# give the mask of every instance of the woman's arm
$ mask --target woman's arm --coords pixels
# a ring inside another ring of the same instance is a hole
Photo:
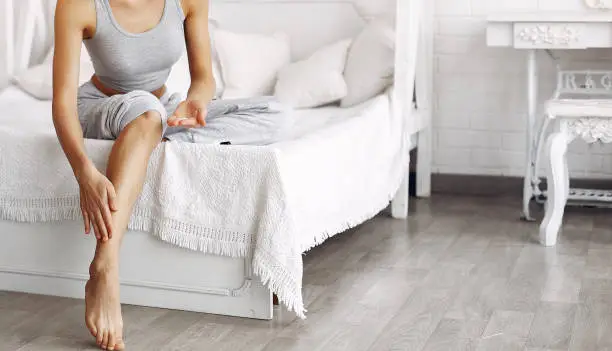
[[[53,120],[60,143],[74,172],[77,177],[92,164],[85,152],[81,127],[79,121],[77,111],[77,93],[79,77],[80,55],[84,33],[86,26],[85,19],[89,1],[67,0],[58,0],[55,15],[55,44],[53,64]]]
[[[209,31],[209,1],[189,0],[184,2],[188,4],[188,10],[185,21],[185,35],[190,69],[191,81],[191,85],[188,94],[188,98],[192,98],[209,102],[213,98],[216,88],[214,77],[212,73],[211,45]]]
[[[112,225],[111,210],[116,210],[114,203],[115,190],[112,184],[104,175],[99,172],[87,155],[85,150],[82,129],[79,121],[77,109],[77,96],[79,77],[80,59],[83,37],[90,31],[95,20],[95,10],[93,1],[71,0],[58,0],[55,17],[55,44],[53,66],[53,103],[52,112],[55,129],[60,143],[72,168],[80,188],[80,200],[86,234],[90,232],[90,223],[94,227],[97,238],[101,240],[106,240],[112,236]]]
[[[203,126],[205,122],[206,105],[212,100],[216,89],[216,85],[212,71],[211,47],[208,22],[209,10],[209,6],[208,1],[194,0],[182,0],[185,17],[185,36],[191,79],[191,84],[186,101],[179,106],[173,116],[169,119],[168,124],[172,126],[180,125],[183,126]],[[180,120],[181,117],[188,119]]]

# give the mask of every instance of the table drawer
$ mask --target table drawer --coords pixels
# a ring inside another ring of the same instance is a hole
[[[586,26],[582,23],[515,23],[513,32],[514,40],[514,47],[522,49],[536,48],[543,49],[583,49],[588,47],[589,41],[586,31]]]

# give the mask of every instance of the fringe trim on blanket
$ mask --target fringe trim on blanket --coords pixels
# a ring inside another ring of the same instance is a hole
[[[245,258],[252,252],[252,248],[249,235],[233,231],[215,229],[166,218],[156,219],[150,211],[136,208],[127,229],[150,233],[164,241],[183,248],[215,255],[237,258]],[[0,219],[4,220],[22,222],[48,222],[70,220],[76,221],[82,219],[78,196],[66,196],[68,197],[33,199],[0,199]]]
[[[11,207],[13,208],[0,207],[0,219],[4,220],[20,222],[46,222],[68,220],[76,220],[81,218],[81,213],[80,208],[60,208],[38,209],[19,208]]]
[[[246,258],[252,251],[250,236],[240,232],[212,228],[196,225],[186,223],[172,219],[165,218],[159,219],[153,219],[152,214],[145,210],[136,210],[131,220],[129,228],[135,230],[149,233],[163,241],[182,248],[214,255],[236,258]]]
[[[77,220],[82,218],[81,215],[79,198],[75,196],[64,196],[66,197],[34,199],[0,199],[0,218],[6,220],[21,222],[43,222],[67,220]]]
[[[307,312],[304,306],[301,286],[301,282],[290,279],[291,274],[284,270],[282,265],[272,263],[276,261],[274,257],[263,250],[259,250],[254,254],[253,261],[253,271],[261,279],[263,284],[276,294],[280,302],[284,304],[288,310],[294,312],[300,319],[306,319],[305,314]],[[299,291],[299,294],[294,294],[295,291]]]

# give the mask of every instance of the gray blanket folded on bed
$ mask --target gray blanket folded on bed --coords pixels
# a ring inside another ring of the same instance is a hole
[[[169,127],[165,136],[170,140],[203,144],[225,144],[252,145],[267,145],[283,139],[293,122],[292,115],[288,109],[274,98],[268,96],[262,97],[240,99],[212,100],[207,107],[206,126],[197,128]]]

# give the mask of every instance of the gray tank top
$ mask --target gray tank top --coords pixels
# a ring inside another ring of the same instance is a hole
[[[96,8],[97,18],[96,31],[92,38],[83,40],[91,58],[96,74],[101,82],[107,87],[120,92],[128,92],[136,90],[153,91],[161,87],[166,83],[172,67],[181,57],[185,49],[184,28],[183,24],[185,17],[181,7],[180,0],[165,0],[163,13],[160,21],[155,27],[145,32],[136,34],[128,32],[121,27],[114,17],[108,0],[94,0]]]

